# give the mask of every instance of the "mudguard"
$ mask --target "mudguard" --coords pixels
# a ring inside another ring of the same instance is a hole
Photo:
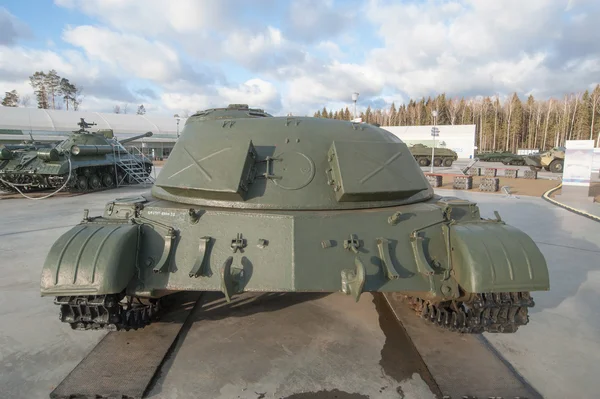
[[[466,291],[471,293],[510,292],[549,290],[549,276],[547,266],[544,258],[537,246],[529,236],[517,229],[501,222],[489,221],[460,223],[452,225],[450,229],[452,260],[454,275],[459,285]]]
[[[119,293],[127,286],[136,271],[139,235],[139,226],[131,224],[115,224],[83,223],[76,226],[63,235],[55,242],[46,258],[41,277],[41,295],[101,295]]]

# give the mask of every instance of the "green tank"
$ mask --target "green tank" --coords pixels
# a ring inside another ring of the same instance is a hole
[[[62,188],[66,191],[86,192],[114,186],[117,181],[119,185],[145,181],[150,175],[153,164],[146,156],[130,154],[122,145],[126,143],[144,137],[152,136],[151,132],[118,141],[114,138],[112,130],[103,130],[93,133],[85,130],[96,124],[87,122],[82,118],[78,124],[80,128],[60,143],[42,145],[35,143],[29,144],[5,145],[0,151],[0,190],[10,192]]]
[[[427,166],[431,165],[432,153],[432,148],[422,144],[415,144],[408,149],[420,166]],[[434,153],[434,166],[444,166],[448,167],[452,166],[453,162],[459,158],[456,152],[450,149],[444,148],[437,148],[436,146]]]
[[[510,155],[505,157],[500,161],[505,165],[513,165],[520,166],[525,165],[525,161],[523,156],[519,155],[512,154]]]
[[[505,151],[501,152],[499,151],[495,151],[497,152],[478,153],[476,157],[477,157],[479,161],[486,162],[501,162],[505,159],[509,157],[515,156],[513,153]]]
[[[513,332],[528,322],[528,309],[534,305],[530,292],[549,289],[549,275],[544,257],[530,236],[502,221],[497,212],[493,219],[482,218],[476,202],[436,195],[405,144],[386,130],[367,124],[308,117],[272,117],[261,111],[238,105],[232,108],[207,110],[188,118],[181,136],[148,195],[109,201],[102,215],[92,216],[84,209],[82,222],[57,239],[46,257],[41,276],[41,295],[55,297],[61,320],[76,329],[128,330],[148,325],[159,308],[160,299],[179,291],[221,291],[227,301],[240,292],[343,292],[357,301],[364,292],[399,292],[421,317],[449,330],[466,333]]]

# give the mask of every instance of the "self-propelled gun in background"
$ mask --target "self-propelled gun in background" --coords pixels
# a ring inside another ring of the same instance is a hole
[[[127,329],[141,327],[150,322],[157,309],[157,299],[178,291],[221,291],[227,300],[242,292],[343,292],[358,301],[364,292],[401,292],[420,316],[444,328],[463,333],[512,332],[528,322],[528,309],[534,305],[530,292],[549,289],[548,271],[543,255],[529,236],[504,222],[499,215],[483,219],[476,202],[436,195],[406,145],[388,131],[371,125],[308,117],[271,117],[262,111],[238,105],[223,109],[208,110],[190,117],[168,160],[148,196],[118,199],[107,203],[103,215],[92,216],[86,211],[82,222],[59,238],[53,245],[44,264],[41,279],[41,294],[54,297],[60,309],[60,319],[77,329]]]
[[[31,144],[5,145],[0,151],[0,190],[10,192],[19,191],[30,191],[50,188],[84,192],[125,184],[140,183],[146,181],[150,175],[152,168],[152,161],[141,154],[133,154],[126,150],[123,144],[144,137],[153,136],[150,132],[118,141],[114,138],[112,130],[101,130],[93,133],[86,130],[94,125],[81,120],[79,123],[80,129],[58,144],[48,145]]]

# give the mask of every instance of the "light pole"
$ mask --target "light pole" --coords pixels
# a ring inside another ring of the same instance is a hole
[[[174,117],[176,118],[177,124],[177,138],[179,138],[179,128],[180,116],[177,114],[175,114]]]
[[[433,138],[432,154],[431,161],[431,165],[430,172],[432,173],[434,172],[435,148],[435,138],[440,135],[439,134],[439,130],[436,126],[436,119],[438,114],[437,110],[433,110],[432,114],[434,121],[433,126],[431,130],[431,135]]]
[[[352,95],[352,100],[354,103],[354,112],[353,119],[356,119],[356,105],[359,94],[358,92],[354,92]]]

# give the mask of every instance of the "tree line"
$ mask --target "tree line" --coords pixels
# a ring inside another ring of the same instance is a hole
[[[113,113],[118,114],[127,114],[129,105],[130,104],[126,103],[122,107],[118,104],[113,107]],[[142,104],[138,106],[136,113],[138,115],[143,115],[147,112],[143,104]]]
[[[78,110],[83,100],[83,87],[77,85],[69,81],[69,79],[59,76],[55,70],[51,70],[47,73],[39,70],[29,77],[30,84],[34,90],[38,108],[43,109],[62,109],[64,103],[67,109]],[[11,91],[6,92],[1,105],[8,107],[29,106],[31,98],[27,95],[21,97],[15,89]]]
[[[555,146],[563,146],[566,140],[596,140],[596,146],[600,146],[600,124],[598,118],[600,111],[600,84],[592,90],[566,95],[561,99],[536,100],[532,94],[523,102],[516,93],[501,101],[499,95],[473,98],[446,98],[446,94],[410,101],[397,107],[394,103],[387,109],[373,109],[369,107],[358,115],[363,122],[387,126],[432,125],[434,122],[433,111],[437,110],[438,114],[435,123],[441,125],[476,124],[476,141],[479,151],[505,150],[515,152],[519,148],[546,150]],[[353,116],[348,107],[335,111],[324,108],[314,113],[315,117],[345,120],[351,120]]]

